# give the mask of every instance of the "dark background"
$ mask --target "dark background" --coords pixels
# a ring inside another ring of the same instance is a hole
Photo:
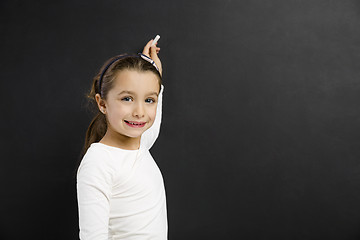
[[[77,239],[78,233],[75,169],[82,148],[84,135],[92,115],[87,109],[86,93],[90,88],[92,78],[107,58],[125,52],[139,52],[148,40],[160,34],[161,57],[164,68],[164,114],[161,135],[151,152],[163,173],[167,193],[170,240],[197,239],[360,239],[360,2],[355,0],[261,0],[131,1],[109,0],[67,1],[8,1],[0,2],[1,64],[0,78],[1,100],[0,239]]]

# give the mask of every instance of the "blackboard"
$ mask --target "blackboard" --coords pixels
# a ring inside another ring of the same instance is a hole
[[[151,151],[163,174],[167,195],[170,240],[187,239],[360,239],[360,112],[360,3],[354,0],[279,0],[143,1],[90,0],[86,1],[1,1],[1,8],[1,132],[2,166],[0,170],[1,194],[0,239],[78,239],[78,221],[74,172],[80,156],[86,129],[92,116],[87,109],[86,93],[90,88],[91,80],[105,60],[117,54],[140,52],[144,44],[157,34],[162,35],[159,43],[164,70],[164,113],[161,134]]]

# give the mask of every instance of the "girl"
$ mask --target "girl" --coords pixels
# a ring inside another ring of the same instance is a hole
[[[163,86],[161,84],[161,75],[162,71],[161,62],[157,55],[160,48],[151,45],[154,40],[150,40],[145,46],[142,54],[134,55],[122,55],[114,57],[108,60],[94,79],[91,91],[89,96],[97,102],[98,113],[91,123],[86,135],[85,148],[86,153],[81,161],[77,174],[77,196],[78,196],[80,239],[84,240],[131,239],[167,239],[167,220],[165,191],[161,173],[149,152],[159,133],[161,120]]]

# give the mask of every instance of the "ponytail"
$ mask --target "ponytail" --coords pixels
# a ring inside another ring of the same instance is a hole
[[[106,132],[107,126],[105,115],[99,112],[96,115],[91,122],[87,130],[85,138],[85,142],[83,152],[85,154],[90,145],[95,142],[99,142],[102,139]]]

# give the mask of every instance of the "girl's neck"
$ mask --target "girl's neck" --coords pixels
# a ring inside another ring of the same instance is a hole
[[[140,137],[136,138],[133,138],[122,135],[118,133],[115,133],[108,129],[106,133],[102,139],[101,138],[100,143],[111,146],[116,147],[127,150],[135,150],[139,149],[140,145]]]

